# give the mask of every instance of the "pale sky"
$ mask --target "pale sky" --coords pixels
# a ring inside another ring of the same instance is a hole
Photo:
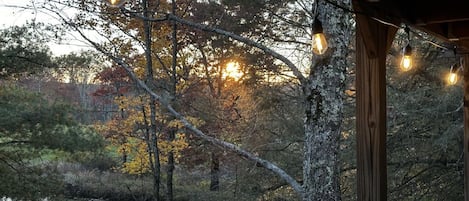
[[[35,19],[38,21],[50,23],[58,23],[58,21],[52,17],[40,12],[34,12],[31,10],[26,10],[19,8],[14,8],[24,6],[31,5],[31,0],[0,0],[0,30],[8,27],[17,25],[21,25],[28,21]],[[54,55],[61,55],[82,50],[87,49],[84,44],[78,41],[72,41],[65,41],[69,44],[59,44],[52,42],[48,44],[51,50]]]
[[[10,26],[23,24],[28,19],[30,19],[34,16],[29,12],[19,10],[21,9],[16,9],[9,7],[5,7],[8,6],[25,6],[28,1],[26,0],[0,0],[0,27],[3,28]]]

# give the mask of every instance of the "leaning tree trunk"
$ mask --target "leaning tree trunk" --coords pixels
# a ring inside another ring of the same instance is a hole
[[[324,1],[319,1],[318,12],[318,18],[323,22],[324,32],[328,40],[329,48],[324,56],[313,56],[313,62],[307,84],[303,86],[306,108],[305,128],[304,183],[303,185],[304,191],[303,201],[336,201],[341,200],[339,184],[339,163],[338,158],[340,131],[343,114],[343,100],[345,87],[344,82],[347,63],[348,45],[350,44],[351,16],[347,13],[333,5]],[[343,0],[337,4],[349,7],[349,0]]]

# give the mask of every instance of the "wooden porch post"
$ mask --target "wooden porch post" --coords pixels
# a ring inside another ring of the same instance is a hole
[[[463,58],[463,65],[464,71],[463,69],[464,78],[463,76],[464,84],[464,136],[463,140],[464,146],[464,193],[465,201],[469,201],[469,55],[465,54]]]
[[[386,55],[397,29],[380,23],[368,17],[358,14],[356,18],[357,25],[356,36],[356,107],[357,147],[357,185],[358,201],[387,201],[387,179],[386,156],[386,60]],[[355,3],[354,5],[355,10],[359,9]]]

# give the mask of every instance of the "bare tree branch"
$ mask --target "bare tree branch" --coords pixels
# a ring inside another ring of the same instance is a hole
[[[135,14],[132,13],[132,17],[136,17],[145,20],[159,22],[167,20],[174,21],[187,26],[204,31],[216,33],[233,39],[243,43],[250,46],[258,48],[262,50],[269,55],[270,55],[286,64],[292,71],[296,77],[302,84],[306,84],[306,79],[296,65],[287,58],[279,53],[264,45],[252,40],[222,29],[217,28],[189,21],[181,18],[170,13],[165,16],[167,17],[157,18],[150,18]],[[131,13],[124,9],[121,10],[125,13]]]
[[[136,76],[131,67],[121,59],[107,51],[97,43],[88,38],[75,24],[69,22],[66,18],[56,11],[50,10],[50,11],[55,13],[68,25],[77,31],[81,36],[84,39],[96,49],[115,62],[127,71],[129,75],[137,84],[137,85],[143,89],[151,96],[163,105],[173,116],[181,121],[187,129],[189,129],[195,135],[213,144],[233,152],[247,159],[255,162],[259,165],[271,171],[276,174],[290,185],[298,194],[301,198],[303,195],[303,186],[282,169],[273,163],[257,156],[233,144],[207,135],[190,123],[183,115],[176,111],[168,101],[162,96],[156,93],[140,79]],[[273,56],[277,55],[276,58],[283,58],[283,60],[286,64],[296,69],[296,73],[301,77],[297,77],[302,81],[305,79],[293,63],[286,58],[263,45],[255,43],[254,41],[236,35],[232,33],[217,29],[207,27],[184,20],[170,14],[170,18],[180,23],[200,28],[202,30],[211,31],[228,36],[245,43],[262,49],[267,53]]]
[[[292,63],[289,59],[264,45],[256,42],[252,40],[221,29],[216,28],[201,24],[196,23],[183,19],[171,14],[167,14],[167,19],[170,20],[175,21],[184,25],[201,30],[215,33],[223,35],[238,41],[250,46],[258,48],[262,50],[269,55],[270,55],[286,64],[292,71],[296,77],[302,84],[306,84],[306,79],[293,62]]]
[[[261,158],[231,143],[227,142],[221,140],[207,135],[190,123],[184,116],[179,113],[161,96],[150,89],[143,81],[139,80],[130,67],[119,58],[105,52],[102,52],[112,59],[113,61],[117,63],[126,70],[135,82],[148,93],[160,102],[163,106],[167,108],[169,112],[183,123],[187,129],[191,130],[195,135],[203,139],[221,147],[229,150],[249,160],[253,161],[257,163],[263,167],[275,173],[287,182],[297,193],[301,195],[303,191],[301,186],[294,178],[289,175],[282,169],[277,166],[271,162]]]

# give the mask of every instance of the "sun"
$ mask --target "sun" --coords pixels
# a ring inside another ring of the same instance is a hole
[[[226,63],[226,68],[224,69],[224,73],[223,77],[225,78],[229,77],[234,79],[237,81],[244,75],[240,68],[240,64],[237,62],[233,61]]]

